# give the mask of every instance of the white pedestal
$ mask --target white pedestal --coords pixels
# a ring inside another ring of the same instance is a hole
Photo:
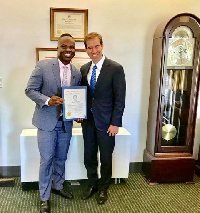
[[[40,158],[37,141],[37,129],[23,129],[20,138],[21,165],[21,182],[34,182],[38,181],[39,175],[39,170]],[[74,180],[87,179],[86,170],[84,164],[84,147],[82,133],[82,128],[73,128],[72,133],[72,137],[68,154],[68,158],[65,165],[66,167],[65,180]],[[113,163],[112,178],[128,178],[130,158],[130,141],[127,136],[131,134],[124,128],[119,128],[119,132],[116,137],[116,141],[115,148],[113,154]]]

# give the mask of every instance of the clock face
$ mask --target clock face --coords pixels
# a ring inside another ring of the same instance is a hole
[[[193,49],[192,44],[188,41],[186,40],[185,42],[183,39],[179,39],[179,40],[173,42],[170,47],[169,49],[168,56],[171,62],[176,65],[184,65],[188,63],[192,59],[193,53]]]
[[[194,38],[193,38],[189,28],[184,26],[181,26],[176,29],[172,35],[172,38],[169,39],[168,55],[167,60],[167,66],[191,66],[193,65],[193,61],[194,43]]]

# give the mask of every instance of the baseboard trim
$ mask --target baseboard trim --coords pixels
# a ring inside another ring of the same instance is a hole
[[[2,185],[0,182],[0,186],[12,186],[14,185],[14,181],[13,180],[9,181],[11,177],[20,177],[21,175],[21,170],[20,166],[3,166],[1,167],[0,168],[0,178],[2,178]],[[143,162],[135,162],[137,163],[131,162],[129,166],[129,173],[135,173],[142,172],[142,168]],[[22,189],[23,191],[34,190],[38,190],[38,182],[23,182],[21,183]],[[6,179],[8,179],[7,183],[6,180]]]
[[[136,163],[132,162],[131,162],[129,166],[129,173],[138,173],[142,172],[143,162],[134,162]]]
[[[39,188],[39,183],[37,182],[22,182],[21,185],[23,191],[38,190]]]
[[[0,166],[0,178],[5,177],[20,177],[21,171],[21,167],[19,166]]]
[[[0,178],[5,177],[20,177],[21,171],[21,167],[19,166],[0,166]],[[131,162],[129,166],[129,173],[133,173],[142,172],[142,168],[143,162]]]

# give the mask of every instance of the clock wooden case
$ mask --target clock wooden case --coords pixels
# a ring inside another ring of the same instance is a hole
[[[200,38],[200,20],[195,15],[189,14],[179,14],[167,22],[161,24],[154,33],[152,60],[149,106],[147,129],[147,135],[146,148],[144,151],[144,164],[143,171],[148,180],[152,183],[157,182],[192,182],[194,174],[195,160],[193,157],[193,146],[196,116],[199,82]]]

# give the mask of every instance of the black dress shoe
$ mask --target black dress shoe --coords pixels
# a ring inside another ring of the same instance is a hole
[[[97,198],[96,196],[97,202],[97,203],[101,205],[105,203],[107,200],[108,196],[107,195],[107,191],[105,190],[101,190],[103,191],[99,191],[97,194]]]
[[[73,194],[72,193],[67,191],[63,189],[59,190],[57,190],[53,188],[52,189],[52,193],[57,194],[67,199],[73,199]]]
[[[83,194],[81,198],[83,200],[85,200],[89,198],[96,192],[97,192],[97,189],[95,187],[91,186],[90,187],[89,186]]]
[[[45,201],[41,201],[40,206],[40,213],[50,213],[50,204],[49,200]]]

